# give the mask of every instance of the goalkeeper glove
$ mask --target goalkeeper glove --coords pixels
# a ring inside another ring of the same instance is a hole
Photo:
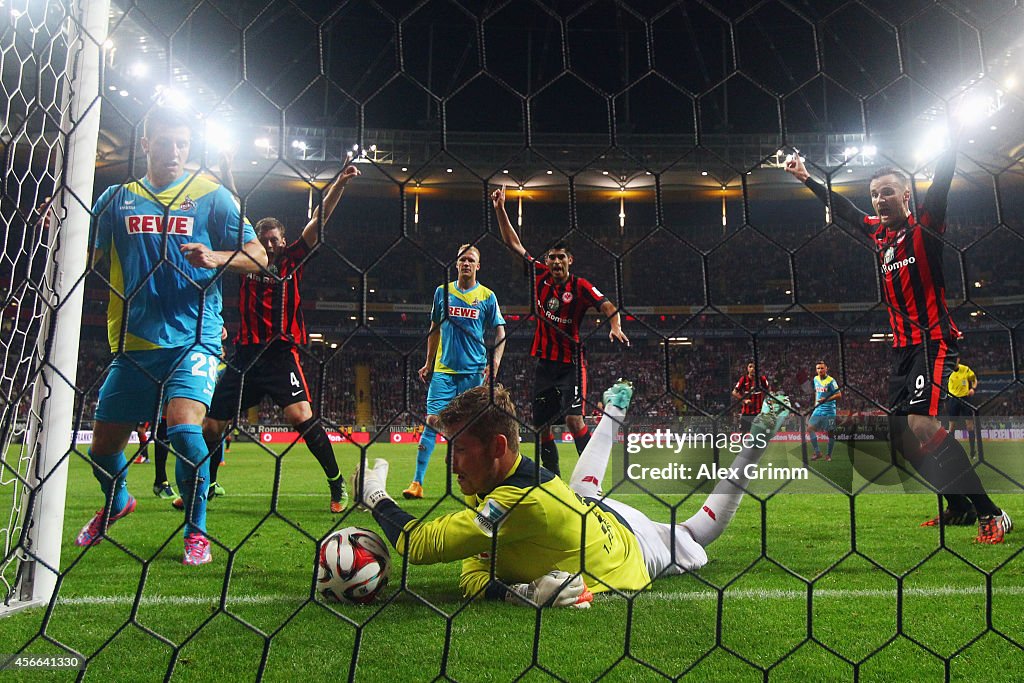
[[[581,575],[573,575],[564,571],[554,570],[529,583],[521,583],[510,586],[505,600],[520,605],[532,605],[558,607],[589,608],[594,596],[587,588]]]
[[[358,466],[353,476],[353,486],[357,504],[372,510],[383,500],[392,500],[386,489],[386,482],[389,465],[385,459],[377,458],[372,469]]]

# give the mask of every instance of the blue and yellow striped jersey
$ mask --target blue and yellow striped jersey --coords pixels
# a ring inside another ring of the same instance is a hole
[[[220,280],[214,281],[218,271],[193,267],[180,252],[181,244],[198,242],[218,251],[236,250],[256,237],[253,228],[243,216],[232,194],[220,185],[206,178],[184,175],[162,189],[153,188],[146,179],[107,189],[94,204],[94,246],[109,253],[111,290],[108,308],[108,338],[112,351],[117,351],[121,340],[121,329],[125,326],[124,349],[129,351],[182,347],[200,343],[216,354],[221,347],[222,301]]]
[[[445,286],[438,286],[434,295],[431,320],[440,325],[440,335],[439,350],[435,359],[434,371],[449,374],[478,374],[487,366],[488,355],[484,336],[488,329],[505,324],[495,294],[488,288],[478,283],[469,290],[464,291],[459,288],[456,280],[447,285],[447,304],[445,300]]]
[[[839,391],[838,385],[832,377],[827,375],[823,380],[815,375],[813,380],[817,401],[821,401],[835,394]],[[837,403],[834,399],[823,403],[818,403],[811,414],[815,415],[836,415],[837,411]]]

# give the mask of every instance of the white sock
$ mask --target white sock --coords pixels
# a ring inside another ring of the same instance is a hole
[[[699,511],[689,519],[682,523],[700,545],[705,548],[720,536],[731,521],[739,507],[749,481],[743,474],[747,465],[758,463],[766,448],[752,447],[743,450],[736,457],[731,466],[738,471],[738,476],[719,481]]]
[[[606,406],[604,415],[591,435],[590,441],[579,458],[570,479],[569,487],[583,498],[600,496],[601,482],[606,473],[614,440],[625,412],[616,406]]]

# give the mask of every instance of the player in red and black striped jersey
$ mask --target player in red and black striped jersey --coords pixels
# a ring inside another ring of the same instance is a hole
[[[932,526],[942,523],[968,525],[979,519],[979,543],[1000,543],[1012,526],[1009,518],[987,495],[962,446],[942,426],[937,416],[944,387],[957,365],[959,332],[946,305],[942,253],[947,202],[956,164],[955,134],[954,143],[938,162],[923,204],[911,212],[911,181],[902,171],[887,166],[873,173],[869,187],[874,216],[862,212],[853,203],[810,177],[798,151],[787,158],[786,169],[825,202],[838,220],[860,229],[874,242],[879,258],[881,287],[888,310],[893,337],[893,370],[889,389],[890,431],[895,448],[947,499],[948,507],[939,517],[924,524]]]
[[[533,316],[537,322],[530,353],[537,359],[533,404],[533,424],[541,438],[541,461],[543,466],[556,474],[560,473],[559,458],[551,425],[563,420],[573,435],[578,454],[582,452],[591,437],[583,418],[583,404],[586,391],[586,360],[579,331],[588,307],[599,310],[609,321],[609,339],[628,345],[629,341],[621,328],[621,319],[617,307],[587,280],[570,274],[573,258],[567,245],[561,242],[548,249],[543,261],[533,258],[522,244],[505,211],[505,187],[492,192],[491,197],[503,240],[508,247],[529,262],[533,270]]]
[[[740,402],[740,419],[744,433],[749,432],[754,419],[761,411],[766,395],[772,392],[766,375],[757,375],[755,362],[751,360],[747,362],[745,374],[741,376],[731,392],[733,397]]]
[[[347,491],[328,436],[321,422],[312,412],[309,390],[300,360],[298,347],[309,342],[301,308],[300,285],[305,266],[320,242],[322,224],[328,220],[349,181],[361,174],[355,166],[347,166],[328,188],[319,207],[297,240],[287,244],[284,227],[276,218],[264,218],[256,224],[257,237],[268,252],[269,262],[266,272],[245,276],[242,280],[239,301],[241,324],[234,341],[236,353],[219,379],[204,427],[204,436],[211,451],[211,490],[223,496],[223,488],[216,483],[222,439],[231,420],[242,411],[258,404],[268,394],[283,411],[286,419],[299,433],[324,470],[331,489],[331,513],[342,513],[347,505]]]

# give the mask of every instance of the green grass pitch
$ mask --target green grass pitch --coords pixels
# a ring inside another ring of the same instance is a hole
[[[367,512],[330,516],[326,484],[313,458],[299,445],[278,461],[253,444],[235,443],[219,478],[229,494],[210,503],[209,527],[216,540],[213,563],[199,568],[182,567],[181,513],[152,494],[152,464],[131,465],[128,486],[140,502],[137,511],[111,529],[115,540],[85,551],[73,545],[74,536],[100,503],[97,485],[85,463],[76,457],[70,469],[62,561],[65,574],[54,610],[28,609],[0,621],[0,653],[57,654],[52,638],[90,657],[86,681],[162,681],[178,648],[173,681],[255,680],[261,669],[267,681],[330,680],[427,681],[442,675],[464,681],[541,680],[580,680],[655,681],[684,674],[687,681],[760,681],[766,668],[771,681],[853,681],[855,661],[861,681],[943,680],[943,658],[957,654],[949,667],[952,680],[1017,681],[1024,666],[1024,639],[1024,532],[1013,532],[1002,546],[974,545],[975,528],[946,528],[944,546],[937,530],[917,526],[937,510],[934,495],[898,492],[902,487],[871,486],[852,499],[817,477],[774,494],[780,482],[757,482],[727,532],[707,550],[712,561],[696,575],[666,578],[631,600],[600,594],[590,610],[536,610],[483,602],[466,605],[458,594],[458,564],[403,568],[399,557],[383,602],[371,607],[326,604],[310,597],[316,541],[333,528],[354,525],[379,530]],[[1013,444],[987,444],[986,480],[1010,514],[1024,519],[1019,449]],[[698,509],[705,494],[661,483],[657,499],[628,485],[618,487],[615,496],[665,522],[676,504],[680,521]],[[452,499],[438,500],[445,487],[443,448],[438,447],[426,481],[428,499],[403,506],[416,515],[437,515],[460,506]],[[389,490],[396,497],[412,477],[415,447],[372,445],[368,455],[391,460]],[[832,463],[811,463],[831,480],[864,485],[852,472],[842,445]],[[0,672],[2,680],[74,680],[78,672]],[[765,461],[799,466],[799,446],[773,444]],[[336,449],[347,477],[360,451],[348,445]],[[571,472],[575,449],[562,444],[563,470]],[[985,610],[988,582],[993,595],[990,614]],[[620,444],[614,469],[622,472]]]

